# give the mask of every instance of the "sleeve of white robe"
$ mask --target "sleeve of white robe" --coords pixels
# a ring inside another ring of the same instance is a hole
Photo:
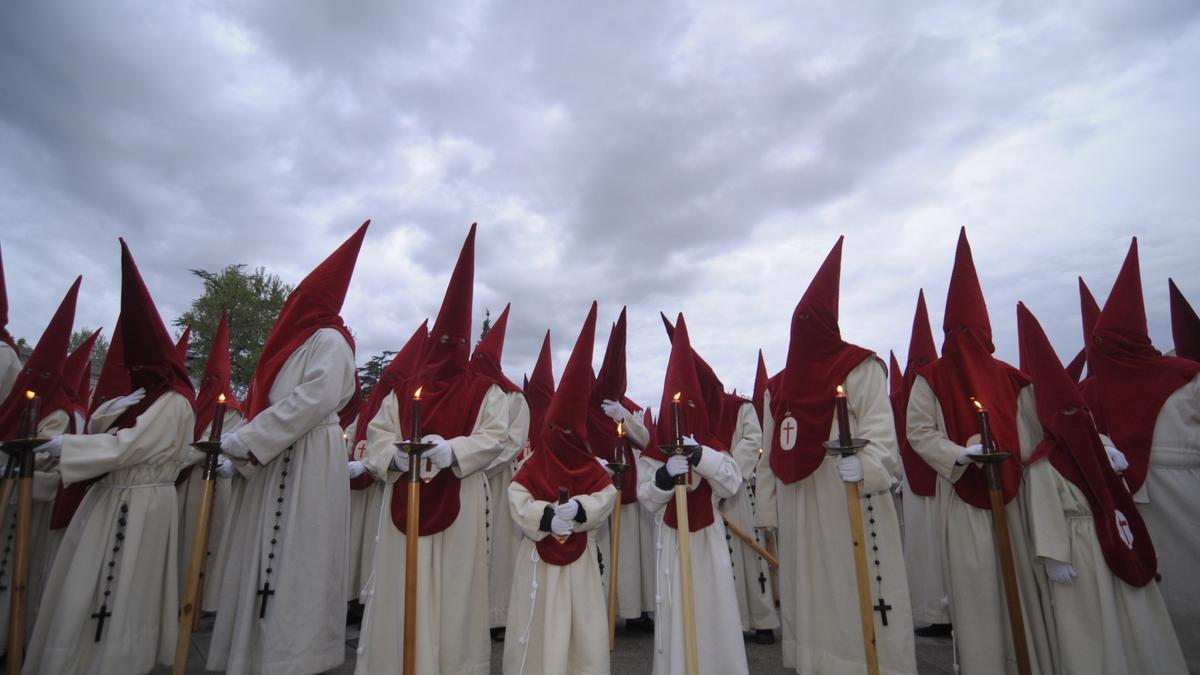
[[[115,434],[70,434],[63,436],[63,446],[59,466],[63,483],[70,484],[98,477],[114,470],[146,462],[157,455],[166,452],[173,453],[179,450],[184,424],[190,439],[194,417],[190,402],[177,392],[170,391],[160,396],[145,412],[138,416],[134,426],[122,429]]]
[[[776,528],[778,523],[777,503],[776,499],[777,479],[770,465],[770,460],[774,428],[774,424],[770,409],[770,391],[765,391],[763,404],[762,443],[763,454],[758,461],[756,481],[756,493],[755,526],[759,528]]]
[[[355,372],[353,352],[341,333],[333,329],[320,329],[304,344],[305,354],[304,380],[283,398],[260,412],[235,432],[260,464],[268,464],[299,439],[339,410],[352,393]]]
[[[498,386],[492,385],[486,393],[471,434],[448,439],[457,464],[454,470],[456,476],[463,477],[484,469],[504,450],[508,435],[508,398]]]
[[[528,404],[524,396],[519,393],[506,395],[508,410],[508,425],[504,449],[488,467],[489,472],[513,460],[523,447],[528,438],[530,421]]]
[[[35,456],[35,469],[33,479],[33,500],[37,502],[50,502],[56,497],[59,480],[57,462],[43,453],[41,457]],[[48,438],[66,433],[69,427],[70,417],[66,410],[59,409],[44,417],[38,422],[37,434],[38,438]]]
[[[1029,466],[1024,477],[1024,489],[1028,506],[1028,533],[1033,555],[1038,558],[1048,558],[1063,562],[1070,562],[1070,533],[1059,488],[1060,477],[1047,458]]]
[[[642,418],[636,414],[632,414],[627,416],[623,423],[623,429],[633,445],[642,450],[644,450],[649,440],[649,433],[643,422]]]
[[[10,392],[13,385],[21,370],[21,364],[18,356],[11,346],[4,342],[0,342],[0,401],[4,400]]]
[[[889,490],[894,482],[899,481],[900,465],[893,413],[887,393],[886,374],[876,359],[872,357],[853,369],[847,377],[846,386],[847,402],[857,427],[851,431],[854,435],[866,437],[868,444],[857,452],[863,470],[862,490],[869,495]],[[837,424],[835,414],[834,425],[835,432]]]
[[[729,451],[737,463],[743,477],[751,476],[759,459],[759,451],[763,443],[763,437],[762,428],[752,403],[746,402],[739,407],[737,426],[733,439],[737,439],[734,445]]]
[[[941,476],[952,482],[956,482],[966,470],[967,465],[958,465],[957,461],[964,451],[964,447],[950,440],[939,422],[941,415],[940,405],[932,389],[924,378],[918,374],[915,379],[910,395],[906,416],[907,436],[915,452],[932,468]]]
[[[742,481],[742,475],[737,463],[730,454],[703,447],[700,462],[692,469],[708,481],[714,495],[721,499],[726,499],[737,493]],[[655,473],[664,464],[643,455],[639,460],[639,474],[638,497],[649,509],[654,510],[661,508],[673,498],[674,490],[662,491],[655,483]]]
[[[1023,466],[1028,461],[1044,437],[1044,432],[1037,415],[1033,389],[1032,385],[1027,385],[1019,391],[1017,413],[1017,425],[1019,448]]]
[[[551,533],[540,529],[546,508],[555,506],[548,501],[535,499],[521,483],[511,482],[508,489],[510,512],[514,520],[521,528],[525,536],[532,541],[539,541]],[[584,532],[597,528],[606,523],[615,503],[616,490],[614,486],[608,485],[599,492],[570,497],[578,501],[586,516],[585,522],[576,524],[574,532]]]
[[[114,410],[114,404],[119,398],[112,398],[101,403],[89,417],[88,426],[89,433],[105,433],[125,410]]]

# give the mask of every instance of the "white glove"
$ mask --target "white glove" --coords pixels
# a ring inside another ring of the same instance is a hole
[[[623,421],[628,417],[629,413],[619,402],[607,399],[602,402],[601,407],[604,413],[614,421],[619,422]]]
[[[1042,558],[1047,576],[1052,582],[1060,584],[1072,584],[1077,572],[1070,563],[1047,558]]]
[[[356,460],[354,461],[349,461],[347,466],[350,479],[354,479],[361,475],[365,472],[365,468],[362,462]]]
[[[63,436],[57,435],[33,449],[35,453],[47,453],[52,458],[60,458],[63,445]]]
[[[400,448],[396,448],[394,452],[393,465],[397,471],[404,473],[408,473],[410,462],[410,456],[408,452]]]
[[[567,521],[574,521],[578,513],[579,505],[573,498],[562,504],[555,504],[554,510],[557,517]]]
[[[977,443],[966,447],[963,453],[959,457],[956,462],[957,464],[964,465],[970,462],[972,457],[984,454],[983,453],[983,446]]]
[[[675,477],[687,473],[690,466],[686,458],[681,455],[671,455],[665,464],[668,475]]]
[[[610,468],[608,462],[602,458],[596,456],[596,461],[605,469],[610,476],[614,476],[614,471]]]
[[[423,437],[422,442],[427,443],[433,443],[435,447],[421,454],[422,460],[429,460],[433,467],[437,469],[445,469],[452,465],[453,457],[452,448],[449,442],[445,440],[439,435],[427,435]]]
[[[1115,472],[1122,473],[1129,468],[1129,464],[1125,455],[1114,446],[1106,445],[1104,447],[1109,459],[1110,464]]]
[[[236,432],[227,432],[222,434],[220,441],[221,452],[229,457],[239,459],[247,459],[250,451],[242,441]]]
[[[840,457],[837,461],[837,466],[840,477],[844,482],[851,483],[857,483],[863,480],[863,472],[861,460],[855,455],[847,455]]]
[[[555,514],[551,521],[551,532],[555,535],[561,537],[566,537],[573,533],[573,521],[562,518]]]
[[[228,457],[220,457],[217,464],[216,471],[217,476],[223,478],[232,478],[236,472],[236,471],[232,462]]]
[[[123,412],[141,401],[144,397],[146,392],[144,388],[139,388],[131,393],[115,400],[109,407],[109,411],[113,413]]]

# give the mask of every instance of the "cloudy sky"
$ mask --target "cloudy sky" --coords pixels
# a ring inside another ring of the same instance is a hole
[[[958,228],[968,226],[1003,358],[1015,360],[1015,302],[1028,302],[1066,359],[1081,346],[1075,276],[1082,274],[1103,303],[1132,235],[1138,235],[1153,338],[1166,350],[1170,345],[1166,279],[1172,275],[1195,304],[1200,298],[1200,169],[1200,3],[1190,0],[1055,2],[480,2],[80,2],[17,0],[0,4],[0,227],[14,334],[34,340],[75,274],[84,274],[79,324],[112,326],[119,306],[118,235],[127,238],[167,321],[182,313],[201,288],[188,269],[261,264],[293,284],[367,217],[373,222],[343,315],[359,336],[359,360],[399,344],[420,320],[436,312],[453,259],[471,221],[479,221],[476,315],[514,303],[504,366],[515,379],[531,367],[542,333],[550,327],[561,369],[590,300],[601,302],[598,366],[609,322],[629,304],[631,397],[657,404],[668,347],[657,312],[686,313],[695,345],[731,387],[748,390],[760,346],[773,372],[785,361],[790,311],[838,234],[846,234],[841,327],[848,340],[904,357],[917,289],[925,287],[938,326]]]

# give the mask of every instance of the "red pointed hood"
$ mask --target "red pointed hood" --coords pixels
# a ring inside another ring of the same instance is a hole
[[[935,361],[938,357],[936,345],[932,332],[931,324],[923,291],[920,288],[912,326],[907,360],[905,368],[906,373],[915,368],[919,368]],[[912,386],[910,381],[907,386]]]
[[[918,369],[936,361],[938,357],[923,289],[919,289],[910,336],[907,359],[901,383],[897,391],[893,391],[892,401],[902,462],[909,489],[919,496],[934,496],[937,478],[936,473],[915,451],[907,440],[906,420],[908,400]]]
[[[477,373],[494,381],[506,393],[513,393],[521,391],[519,387],[504,375],[501,364],[507,325],[511,304],[506,304],[504,309],[475,348],[471,356],[471,365]]]
[[[619,316],[610,333],[602,363],[596,379],[592,395],[591,407],[598,409],[603,400],[621,401],[625,395],[627,387],[627,361],[626,357],[627,317],[626,307],[623,307]]]
[[[1035,392],[1037,414],[1045,433],[1043,441],[1034,452],[1031,463],[1047,458],[1060,474],[1080,489],[1089,503],[1098,540],[1106,563],[1115,575],[1135,587],[1144,586],[1153,579],[1157,569],[1157,559],[1150,536],[1128,490],[1122,480],[1112,469],[1100,438],[1080,392],[1061,364],[1040,324],[1024,304],[1018,304],[1018,326]]]
[[[196,405],[196,417],[194,429],[194,438],[200,441],[202,432],[213,422],[219,397],[223,394],[225,398],[225,407],[241,412],[241,406],[234,395],[231,384],[232,371],[229,338],[228,313],[224,308],[212,340],[210,350],[205,366],[205,370],[200,382],[200,387]]]
[[[3,260],[2,253],[0,253],[0,341],[8,344],[15,352],[19,351],[16,343],[7,329],[9,317],[9,308],[3,264]]]
[[[889,350],[889,396],[895,396],[903,390],[903,373],[893,350]]]
[[[370,223],[368,219],[351,236],[301,281],[289,295],[265,343],[248,391],[244,410],[247,418],[251,419],[269,405],[270,391],[277,375],[288,358],[316,332],[323,328],[331,328],[341,332],[353,351],[354,341],[340,314],[363,241]]]
[[[355,445],[365,440],[368,426],[378,413],[388,395],[394,392],[398,398],[412,396],[416,387],[412,382],[428,337],[428,320],[424,320],[384,369],[365,404],[359,412],[355,436]]]
[[[960,233],[954,266],[949,287],[943,326],[945,334],[941,358],[915,371],[926,379],[938,400],[946,420],[946,434],[952,442],[963,445],[978,431],[977,415],[971,398],[977,399],[990,410],[992,429],[999,450],[1013,453],[1013,460],[999,464],[1004,499],[1006,503],[1015,496],[1021,477],[1020,453],[1016,419],[1018,394],[1029,381],[1021,372],[992,356],[994,349],[989,317],[964,229]],[[953,486],[959,497],[976,508],[989,509],[990,501],[984,472],[972,465]]]
[[[64,366],[63,373],[64,386],[68,387],[68,394],[75,412],[84,417],[87,415],[88,389],[90,385],[90,361],[94,346],[102,330],[97,329],[68,355]]]
[[[1200,373],[1200,363],[1183,359],[1163,356],[1152,345],[1148,334],[1141,284],[1137,242],[1134,237],[1125,260],[1093,331],[1088,347],[1089,385],[1087,399],[1099,409],[1097,416],[1118,448],[1124,452],[1131,464],[1124,477],[1131,490],[1136,491],[1141,487],[1148,469],[1153,433],[1160,410],[1168,397]]]
[[[71,413],[70,390],[74,387],[66,384],[64,376],[64,368],[71,335],[81,277],[77,277],[60,304],[14,382],[9,394],[0,406],[0,439],[12,439],[18,435],[23,414],[26,404],[26,391],[32,391],[42,399],[38,421],[57,410],[64,409]]]
[[[550,331],[546,330],[536,363],[524,389],[530,409],[530,416],[529,439],[531,447],[536,448],[540,442],[541,432],[547,410],[555,390],[550,339]]]
[[[124,363],[124,344],[119,316],[110,343],[104,359],[98,379],[89,404],[89,413],[94,412],[103,402],[132,393],[129,372]]]
[[[423,385],[448,380],[468,368],[471,339],[476,225],[472,224],[450,277],[441,307],[432,328],[419,378]]]
[[[755,378],[752,398],[760,423],[763,418],[763,412],[764,394],[767,388],[769,377],[763,354],[759,348],[756,374]]]
[[[513,478],[513,481],[525,486],[536,499],[553,502],[557,500],[559,487],[566,487],[570,495],[588,494],[601,490],[611,482],[606,471],[595,461],[588,445],[587,416],[591,393],[591,361],[594,345],[597,304],[593,302],[546,413],[538,447]]]
[[[1078,277],[1078,284],[1080,297],[1081,315],[1081,319],[1085,344],[1091,341],[1092,334],[1099,318],[1101,310],[1095,298],[1089,288],[1081,277]]]
[[[1179,289],[1173,280],[1169,279],[1170,304],[1172,331],[1176,354],[1178,357],[1200,362],[1200,318]]]
[[[169,389],[178,392],[194,403],[195,395],[186,366],[164,324],[127,244],[121,238],[122,262],[122,286],[121,309],[118,325],[121,333],[124,365],[128,369],[131,389],[144,388],[146,395],[138,404],[127,410],[114,424],[114,428],[131,427],[135,419]]]
[[[809,476],[825,458],[824,441],[828,440],[835,410],[835,392],[851,371],[868,358],[873,358],[873,351],[842,341],[838,324],[840,272],[844,237],[839,237],[794,310],[786,365],[772,388],[771,411],[780,433],[784,433],[783,419],[790,416],[796,418],[797,435],[794,445],[783,450],[779,433],[772,440],[771,467],[783,483],[790,484]]]
[[[192,326],[190,324],[185,327],[185,329],[175,344],[177,350],[181,359],[186,363],[188,355],[188,351],[190,344],[190,338],[192,330]]]

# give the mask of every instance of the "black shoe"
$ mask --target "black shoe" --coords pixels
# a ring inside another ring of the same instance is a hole
[[[505,638],[505,627],[496,627],[490,629],[491,640],[495,642],[504,642]]]
[[[357,601],[353,601],[348,604],[346,621],[347,625],[360,625],[364,611],[364,605],[363,605]]]
[[[952,625],[948,623],[941,623],[937,624],[933,624],[914,630],[915,635],[920,637],[939,638],[949,637],[951,635]]]
[[[640,618],[634,619],[626,619],[625,624],[627,630],[635,630],[647,633],[654,633],[654,621],[646,615],[644,613]]]
[[[759,629],[755,631],[754,640],[756,644],[765,645],[770,645],[775,643],[776,639],[773,630]]]

